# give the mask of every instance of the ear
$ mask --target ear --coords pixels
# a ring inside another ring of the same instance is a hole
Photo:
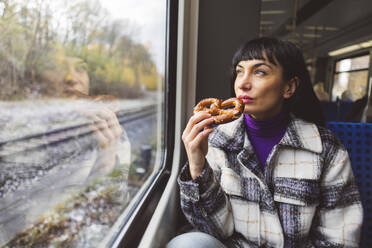
[[[290,80],[286,82],[286,85],[283,93],[283,97],[286,99],[288,99],[293,96],[299,84],[300,79],[296,76]]]

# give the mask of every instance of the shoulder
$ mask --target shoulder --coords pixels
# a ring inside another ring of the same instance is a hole
[[[315,123],[309,122],[299,118],[295,117],[293,117],[294,122],[297,130],[299,130],[297,131],[303,135],[301,136],[314,136],[318,137],[324,150],[326,148],[332,147],[336,147],[343,148],[343,145],[339,138],[336,136],[334,132],[323,126],[317,125]]]
[[[301,148],[305,148],[309,151],[315,152],[314,155],[321,166],[321,170],[325,170],[337,164],[341,166],[350,159],[347,158],[349,157],[348,153],[340,139],[336,136],[334,132],[323,126],[320,126],[313,123],[305,121],[301,119],[295,118],[294,121],[298,132],[300,137],[300,144],[302,143]]]
[[[323,150],[321,155],[323,158],[324,163],[325,161],[325,168],[327,168],[332,165],[336,163],[342,163],[346,158],[348,161],[349,155],[346,149],[341,141],[335,134],[335,133],[325,127],[321,126],[317,126],[321,138],[322,144],[322,150]]]
[[[327,153],[330,152],[334,153],[338,150],[345,150],[341,142],[333,132],[326,128],[304,120],[291,115],[291,120],[287,129],[287,131],[280,144],[282,144],[293,147],[293,148],[305,150],[316,153],[322,157],[327,157]]]
[[[325,127],[321,126],[317,126],[318,131],[323,144],[327,146],[336,146],[343,147],[343,145],[339,138],[335,135],[335,133]]]

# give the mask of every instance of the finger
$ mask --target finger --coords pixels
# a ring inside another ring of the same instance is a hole
[[[209,119],[204,119],[204,120],[194,125],[190,132],[186,134],[183,140],[187,143],[192,141],[197,135],[205,129],[208,129],[214,122],[213,118],[207,118]]]
[[[123,132],[122,128],[118,121],[116,117],[116,115],[112,115],[114,116],[110,116],[109,119],[105,119],[105,120],[107,123],[109,129],[113,132],[114,136],[119,137]]]
[[[215,130],[214,129],[214,125],[213,127],[214,120],[212,124],[213,125],[206,125],[208,126],[204,127],[204,130],[209,129]]]
[[[100,108],[90,108],[80,112],[93,121],[93,123],[90,128],[94,133],[100,143],[105,143],[109,142],[118,138],[123,134],[123,130],[116,116],[116,114],[109,109],[103,106],[98,107]]]
[[[94,124],[96,132],[98,132],[102,135],[110,142],[115,139],[115,136],[108,124],[105,119],[100,119],[97,117],[95,117],[95,121]]]
[[[119,122],[115,113],[114,112],[110,112],[110,115],[108,123],[109,127],[111,128],[113,132],[116,137],[120,137],[123,133],[123,129]]]
[[[187,138],[186,139],[190,141],[194,139],[198,134],[204,130],[204,128],[208,127],[209,126],[214,122],[213,118],[209,118],[201,121],[194,125],[193,127],[187,136]]]
[[[104,121],[100,123],[99,128],[99,129],[102,133],[110,142],[116,139],[116,135],[114,135],[114,133],[112,129],[108,126],[107,122]]]
[[[109,128],[115,137],[118,138],[123,134],[123,128],[119,125],[115,125],[113,126],[109,126]]]
[[[208,137],[213,131],[213,129],[207,129],[203,131],[198,133],[198,134],[189,145],[190,145],[190,149],[192,150],[198,147],[199,148],[202,143],[203,142],[207,141]]]
[[[117,118],[115,113],[110,110],[106,108],[103,108],[98,111],[95,119],[100,119],[106,121],[107,125],[108,126],[101,126],[101,127],[109,129],[110,130],[106,130],[109,132],[115,137],[120,137],[123,132],[122,128]]]
[[[97,113],[97,115],[99,118],[107,120],[108,122],[112,122],[113,124],[120,125],[117,119],[116,114],[112,111],[105,107],[101,107]]]
[[[103,134],[96,125],[88,125],[89,129],[93,131],[94,136],[98,142],[99,146],[102,148],[106,147],[109,143],[109,140]]]
[[[211,115],[209,113],[205,112],[199,112],[195,114],[189,119],[189,120],[184,131],[184,134],[187,135],[190,133],[194,125],[199,122],[203,120],[204,119],[211,117]]]

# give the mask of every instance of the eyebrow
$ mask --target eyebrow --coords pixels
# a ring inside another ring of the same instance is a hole
[[[270,68],[271,69],[273,69],[271,65],[267,63],[263,62],[261,62],[254,64],[253,67],[256,68],[261,66],[264,65]],[[238,64],[237,67],[244,68],[242,65]]]

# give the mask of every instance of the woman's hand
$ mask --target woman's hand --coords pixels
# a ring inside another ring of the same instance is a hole
[[[212,124],[214,122],[209,113],[203,112],[198,112],[191,117],[183,133],[182,138],[188,156],[190,172],[192,179],[194,179],[199,176],[202,172],[204,167],[205,161],[205,157],[208,151],[208,138],[209,134],[213,132]]]
[[[83,115],[94,122],[88,126],[88,130],[92,131],[92,136],[97,142],[98,146],[98,150],[97,157],[96,161],[91,169],[89,177],[94,178],[105,175],[109,173],[114,169],[119,146],[120,138],[124,131],[120,124],[114,111],[102,104],[96,104],[96,105],[85,108],[79,111]]]
[[[94,121],[89,127],[93,132],[99,144],[100,148],[104,148],[108,146],[117,142],[122,134],[123,130],[116,116],[115,112],[108,108],[104,106],[99,106],[99,108],[93,108],[85,112],[86,116]]]

